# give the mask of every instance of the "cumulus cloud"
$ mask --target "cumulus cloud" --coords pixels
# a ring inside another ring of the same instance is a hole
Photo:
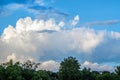
[[[64,25],[63,26],[63,22],[56,24],[54,19],[50,19],[46,21],[42,20],[33,20],[29,17],[27,17],[23,19],[22,18],[17,21],[16,26],[17,27],[14,27],[10,25],[4,30],[4,32],[1,37],[1,42],[5,44],[3,45],[10,48],[6,48],[5,54],[3,54],[7,57],[8,55],[13,53],[18,55],[22,57],[24,55],[31,58],[32,57],[36,59],[37,56],[39,60],[40,55],[44,54],[51,55],[50,53],[52,53],[55,55],[62,53],[68,53],[71,51],[76,51],[77,53],[84,52],[88,52],[86,53],[92,52],[97,45],[99,45],[103,38],[103,33],[101,32],[95,32],[94,30],[90,29],[81,28],[70,30],[61,30],[61,29]],[[51,33],[49,32],[52,31]],[[84,33],[84,37],[83,35]],[[48,33],[45,33],[46,32]]]
[[[106,65],[101,65],[97,63],[93,63],[88,61],[85,61],[82,65],[82,67],[91,68],[91,70],[96,71],[96,70],[99,71],[109,71],[113,72],[114,70],[114,68],[110,66]]]
[[[114,72],[114,67],[108,65],[102,64],[98,64],[97,62],[93,63],[89,61],[85,61],[85,62],[81,64],[81,66],[82,70],[85,66],[85,68],[89,68],[94,71],[107,71]],[[54,71],[58,71],[60,66],[60,63],[53,60],[49,60],[47,61],[41,62],[41,64],[38,69],[45,70]]]
[[[49,61],[42,62],[40,66],[39,65],[39,69],[51,71],[58,71],[60,64],[57,62],[53,60],[49,60]]]
[[[99,64],[95,62],[96,63],[93,63],[89,61],[84,61],[86,62],[82,63],[80,67],[83,69],[84,68],[89,68],[93,71],[107,71],[114,72],[114,67],[109,66],[104,64]],[[41,64],[38,69],[46,70],[53,71],[58,71],[60,66],[60,63],[53,60],[49,60],[47,61],[41,62]]]
[[[36,61],[40,61],[42,60],[43,62],[41,66],[47,66],[43,69],[53,70],[52,66],[51,68],[50,66],[52,65],[56,65],[55,70],[58,68],[58,62],[56,62],[56,60],[60,60],[69,55],[73,55],[75,56],[83,62],[87,60],[90,61],[83,64],[92,65],[94,70],[94,66],[98,67],[99,67],[98,70],[105,68],[109,66],[100,66],[96,63],[92,63],[95,64],[93,66],[90,62],[96,62],[102,63],[107,62],[117,62],[120,56],[119,55],[120,46],[119,40],[120,42],[120,33],[118,32],[98,31],[88,28],[79,28],[65,29],[63,30],[64,27],[66,27],[65,22],[61,21],[59,23],[57,22],[53,19],[46,20],[38,19],[33,20],[29,17],[25,17],[27,18],[22,18],[18,20],[15,27],[10,25],[6,28],[5,28],[3,33],[0,38],[0,49],[1,53],[0,60],[1,62],[12,59],[18,61],[25,61],[29,59],[29,60]],[[114,41],[114,45],[113,43]]]

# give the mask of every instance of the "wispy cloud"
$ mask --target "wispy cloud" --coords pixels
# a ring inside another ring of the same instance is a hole
[[[49,18],[47,19],[52,18],[57,18],[58,20],[58,17],[61,17],[61,19],[69,16],[68,15],[68,14],[55,9],[53,7],[49,7],[37,5],[32,5],[34,6],[30,6],[26,8],[26,10],[36,15],[37,17],[38,19],[38,17],[42,19]]]
[[[71,20],[71,25],[74,26],[76,26],[78,24],[80,17],[79,19],[79,15],[76,15],[72,21]]]
[[[106,25],[104,26],[110,25],[119,24],[120,22],[120,20],[108,20],[106,21],[97,21],[85,23],[83,26],[97,26]]]
[[[38,15],[45,16],[43,17],[47,16],[48,17],[55,16],[59,17],[57,16],[61,16],[65,17],[69,15],[65,13],[55,9],[52,7],[46,6],[44,0],[26,0],[22,1],[18,0],[12,0],[8,1],[6,0],[2,0],[0,3],[0,13],[1,15],[5,15],[5,13],[9,14],[8,13],[10,14],[11,11],[14,11],[21,8],[24,9],[29,12],[32,13],[38,17]],[[51,15],[49,15],[50,12]]]
[[[35,0],[35,2],[33,3],[40,5],[45,5],[44,0]]]

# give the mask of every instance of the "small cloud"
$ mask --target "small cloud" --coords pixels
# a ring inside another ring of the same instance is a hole
[[[9,4],[4,7],[4,8],[8,9],[12,11],[16,10],[20,8],[23,8],[24,6],[25,5],[21,4],[11,3],[13,4]]]
[[[118,32],[111,32],[111,35],[113,38],[120,39],[120,33]]]
[[[72,21],[71,20],[71,25],[74,26],[76,26],[78,24],[80,17],[79,19],[79,15],[76,15]]]

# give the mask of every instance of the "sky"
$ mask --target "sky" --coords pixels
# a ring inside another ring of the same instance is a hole
[[[119,6],[120,0],[74,0],[76,1],[70,0],[16,0],[0,0],[0,62],[10,61],[8,60],[12,59],[15,61],[19,61],[23,62],[29,59],[29,60],[42,63],[39,67],[41,69],[49,70],[53,71],[57,71],[60,65],[60,62],[65,58],[69,56],[71,56],[76,57],[81,65],[81,67],[89,67],[93,70],[103,71],[104,70],[110,71],[114,71],[115,67],[115,66],[120,65],[120,30],[120,15],[119,17],[120,11],[120,4]]]

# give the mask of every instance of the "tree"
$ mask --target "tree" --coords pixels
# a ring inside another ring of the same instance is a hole
[[[111,78],[113,78],[111,73],[108,71],[103,71],[102,74],[102,79],[105,80],[115,80]]]
[[[81,79],[84,80],[95,80],[93,77],[92,73],[90,68],[83,68],[83,70],[81,72]]]
[[[58,74],[59,80],[79,80],[80,67],[80,63],[79,65],[78,60],[76,60],[76,58],[70,56],[70,57],[63,59],[65,60],[60,63],[59,73]]]
[[[36,63],[29,60],[27,61],[26,62],[22,64],[22,75],[26,80],[30,80],[34,77],[36,70],[40,64],[41,63]]]
[[[0,80],[6,80],[5,69],[1,64],[0,67]]]
[[[116,75],[120,75],[120,66],[117,66],[115,70],[115,72],[118,74]]]
[[[36,71],[35,74],[35,75],[32,80],[53,80],[51,76],[50,77],[51,73],[51,72],[44,70],[38,70],[40,71]]]
[[[26,80],[22,77],[21,73],[22,75],[22,68],[19,64],[19,62],[16,62],[14,65],[12,60],[10,60],[7,64],[6,67],[6,72],[5,70],[7,80]]]

